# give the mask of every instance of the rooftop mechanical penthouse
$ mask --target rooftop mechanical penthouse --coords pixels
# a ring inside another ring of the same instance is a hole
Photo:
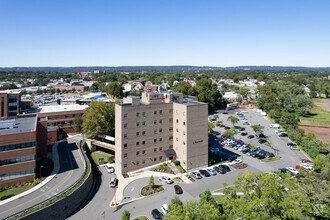
[[[115,112],[116,120],[115,127],[116,149],[116,162],[122,173],[125,173],[172,159],[179,160],[183,168],[187,170],[207,165],[208,159],[208,105],[205,103],[184,99],[182,93],[166,92],[158,92],[156,93],[142,93],[142,97],[129,96],[123,100],[123,104],[116,104]]]

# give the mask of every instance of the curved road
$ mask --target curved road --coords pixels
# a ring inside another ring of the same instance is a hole
[[[57,195],[72,185],[80,178],[84,171],[84,167],[83,160],[81,153],[75,143],[75,142],[72,143],[73,139],[68,139],[68,142],[64,141],[58,145],[58,149],[60,164],[60,169],[58,174],[49,182],[39,189],[25,196],[0,206],[0,219],[5,219],[32,207],[47,200],[48,199]]]

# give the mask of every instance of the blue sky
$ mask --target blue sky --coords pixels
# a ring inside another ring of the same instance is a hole
[[[92,0],[88,1],[80,0],[0,0],[0,67],[25,66],[94,66],[153,65],[186,65],[229,66],[249,65],[306,66],[319,67],[330,66],[330,1],[324,0],[197,0]]]

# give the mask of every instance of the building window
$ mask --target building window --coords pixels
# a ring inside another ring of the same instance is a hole
[[[146,122],[144,121],[143,120],[142,125],[145,126]]]
[[[124,126],[125,130],[127,127],[127,123],[125,123]]]
[[[58,115],[57,114],[56,119],[59,119],[60,117],[60,115]]]
[[[159,160],[162,160],[162,156],[161,157],[160,155]]]
[[[157,141],[157,139],[154,139],[154,143],[158,142]]]
[[[162,138],[159,138],[159,141],[162,142]]]
[[[177,139],[176,137],[176,141],[179,141],[178,137]]]
[[[142,116],[145,117],[146,115],[146,113],[144,112],[142,112]]]
[[[173,149],[173,145],[171,145],[170,144],[169,149]]]
[[[173,118],[170,118],[169,121],[171,124],[173,122]]]
[[[155,156],[154,161],[157,161],[157,158]]]
[[[171,128],[170,126],[169,131],[172,132],[173,130],[172,126]]]
[[[185,126],[185,122],[183,122],[184,127]]]
[[[138,122],[136,122],[136,126],[139,126],[141,124]]]
[[[125,158],[127,158],[127,154],[125,152],[124,157]]]
[[[173,113],[173,109],[170,109],[169,112],[171,115]]]
[[[157,120],[154,120],[154,124],[157,124]]]
[[[142,141],[143,146],[146,142],[144,141]]]
[[[142,154],[145,154],[147,152],[144,150],[143,149]]]
[[[137,157],[140,153],[138,150],[136,153]]]
[[[136,165],[139,165],[139,161],[138,162],[137,160]]]
[[[124,116],[124,118],[127,118],[127,113],[125,113]]]
[[[127,164],[124,164],[124,168],[127,168]]]
[[[156,109],[154,112],[154,115],[158,114],[157,113]]]
[[[185,141],[183,141],[183,145],[185,145]]]
[[[136,146],[139,146],[139,142],[136,142]]]
[[[171,136],[170,135],[169,140],[173,140],[173,136]]]
[[[162,133],[162,129],[160,127],[159,132]]]
[[[159,114],[162,115],[162,110],[159,110]]]
[[[76,117],[76,115],[74,114],[72,114],[72,117]]]
[[[178,129],[179,128],[176,128],[176,132],[179,132]]]
[[[136,132],[136,135],[137,137],[140,136],[140,132]]]
[[[157,148],[154,148],[154,152],[157,152]]]
[[[154,133],[155,134],[157,134],[157,130],[155,128]]]
[[[162,120],[159,120],[159,123],[162,124]]]
[[[124,148],[126,149],[127,148],[127,144],[124,144]]]
[[[124,138],[127,138],[127,133],[124,133]]]
[[[146,135],[146,131],[142,131],[142,135],[146,136],[144,135]]]
[[[66,113],[65,118],[68,118],[70,116],[67,114]]]
[[[176,122],[179,123],[179,120],[177,118]]]
[[[185,135],[185,131],[183,131],[183,135]]]
[[[51,120],[52,118],[52,116],[48,116],[48,119]]]
[[[160,146],[159,151],[162,151],[162,147],[161,148]]]
[[[143,159],[142,164],[145,164],[145,160],[144,161]]]
[[[139,117],[140,115],[140,113],[138,111],[136,114],[136,117]]]

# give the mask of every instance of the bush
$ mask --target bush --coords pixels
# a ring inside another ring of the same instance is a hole
[[[129,220],[130,218],[130,212],[128,210],[124,210],[124,211],[122,215],[122,220]]]
[[[174,163],[176,166],[180,165],[180,161],[176,160],[175,159]]]

